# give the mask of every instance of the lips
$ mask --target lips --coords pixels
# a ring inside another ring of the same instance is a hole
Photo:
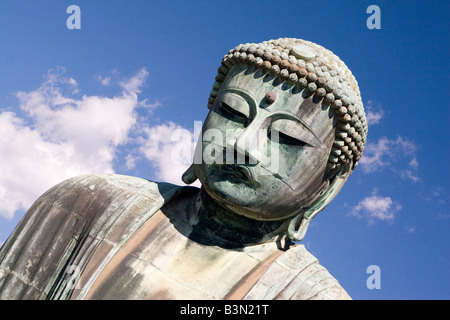
[[[228,174],[230,174],[237,178],[239,180],[243,182],[248,185],[254,186],[258,185],[258,182],[257,182],[251,169],[244,165],[240,165],[230,164],[229,165],[225,165],[221,166],[221,170]]]

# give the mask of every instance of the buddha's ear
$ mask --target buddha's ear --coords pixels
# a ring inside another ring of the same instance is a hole
[[[301,241],[305,235],[311,219],[313,218],[329,204],[336,196],[342,188],[351,173],[352,163],[342,166],[340,170],[329,177],[329,184],[320,193],[318,197],[310,207],[306,208],[291,220],[289,225],[287,234],[290,239],[295,242]]]
[[[194,164],[193,164],[183,173],[182,177],[182,181],[187,184],[191,184],[197,180],[197,177],[195,173]]]

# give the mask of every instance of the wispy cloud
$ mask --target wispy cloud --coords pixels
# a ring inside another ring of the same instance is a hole
[[[120,82],[119,84],[125,91],[126,92],[135,93],[139,93],[141,89],[141,88],[145,82],[148,75],[147,69],[143,68],[142,68],[131,77],[130,78]]]
[[[369,126],[372,125],[377,124],[380,122],[384,115],[384,111],[381,105],[381,104],[375,102],[371,100],[369,100],[365,106],[367,122]]]
[[[416,154],[418,148],[414,142],[404,137],[399,136],[395,139],[390,139],[386,137],[382,137],[375,141],[367,143],[362,157],[359,162],[364,173],[370,173],[379,172],[384,169],[388,168],[396,173],[402,178],[414,182],[422,181],[418,174],[419,165]],[[367,120],[369,127],[380,123],[385,114],[385,112],[381,104],[370,99],[365,106]]]
[[[413,157],[409,162],[406,168],[399,171],[401,177],[411,181],[415,183],[421,181],[417,173],[418,171],[418,163],[416,157]]]
[[[385,168],[389,168],[394,171],[398,172],[400,176],[413,182],[421,181],[418,175],[419,164],[416,155],[418,149],[414,142],[410,141],[409,139],[399,136],[394,140],[383,137],[374,142],[370,142],[366,145],[363,156],[359,162],[363,172],[368,173],[378,172]],[[401,166],[401,169],[396,168]]]
[[[401,205],[393,200],[388,196],[381,196],[377,194],[377,190],[375,189],[370,196],[367,197],[360,201],[357,205],[353,207],[349,214],[356,217],[365,219],[369,224],[373,224],[378,221],[384,221],[391,222],[395,219],[395,214],[401,209]]]
[[[103,76],[99,75],[98,74],[97,79],[103,86],[109,86],[111,83],[111,77],[109,76]]]
[[[144,133],[141,144],[140,150],[147,160],[151,161],[153,165],[157,170],[157,178],[163,181],[178,184],[183,184],[181,177],[182,175],[192,163],[193,159],[193,150],[196,142],[193,133],[172,122],[156,126],[144,128]],[[198,180],[194,185],[199,186]]]
[[[445,206],[449,202],[450,198],[449,194],[447,190],[439,186],[432,186],[428,188],[427,187],[427,191],[418,193],[418,195],[421,199],[439,206]]]
[[[415,232],[416,231],[416,227],[414,226],[408,225],[410,224],[405,224],[404,228],[406,232],[410,234]]]
[[[119,74],[120,74],[118,70],[116,69],[114,69],[109,72],[100,74],[97,74],[95,77],[96,80],[100,82],[101,85],[106,87],[114,84],[118,84],[119,81],[120,83]]]

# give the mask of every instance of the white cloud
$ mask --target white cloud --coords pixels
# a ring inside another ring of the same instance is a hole
[[[427,188],[427,191],[418,193],[419,197],[428,202],[438,205],[447,205],[448,201],[450,198],[448,193],[445,188],[443,188],[439,186],[432,186]]]
[[[366,113],[367,124],[370,126],[371,125],[377,124],[380,122],[384,115],[384,111],[379,103],[375,105],[374,101],[369,100],[365,107]]]
[[[418,170],[419,164],[416,157],[417,147],[414,143],[406,138],[398,136],[395,140],[383,137],[374,142],[370,142],[366,144],[362,157],[359,162],[363,172],[368,173],[378,172],[385,168],[389,168],[397,173],[404,179],[409,180],[415,183],[421,181],[418,175]],[[369,99],[365,107],[368,126],[380,123],[385,113],[381,105]]]
[[[125,159],[126,161],[125,165],[128,170],[135,168],[136,164],[136,158],[130,154],[128,155],[127,155]]]
[[[399,173],[401,177],[408,179],[414,182],[421,181],[417,174],[419,164],[416,157],[417,147],[413,142],[405,138],[399,136],[394,140],[383,137],[374,142],[366,144],[363,155],[359,162],[363,172],[367,173],[378,172],[385,168],[389,168]],[[400,170],[395,167],[401,167]]]
[[[389,163],[387,158],[391,153],[391,147],[392,141],[384,137],[378,140],[377,142],[367,143],[364,150],[363,155],[360,160],[359,163],[363,171],[367,173],[377,171],[381,168],[387,166]]]
[[[406,232],[410,234],[415,232],[416,231],[416,227],[414,226],[413,226],[406,224],[404,227]]]
[[[183,185],[181,178],[182,175],[191,164],[193,160],[192,156],[195,143],[193,134],[187,130],[171,122],[157,126],[144,128],[145,135],[142,142],[141,151],[147,159],[151,161],[158,170],[157,177],[159,180],[176,184]],[[199,186],[198,180],[194,185]]]
[[[128,170],[134,169],[138,160],[145,159],[151,162],[156,170],[156,176],[161,181],[170,182],[182,185],[181,176],[192,162],[191,152],[194,146],[193,134],[174,123],[169,123],[151,127],[145,124],[151,111],[162,104],[158,101],[150,103],[148,99],[138,99],[138,94],[145,83],[148,73],[145,68],[139,70],[132,76],[125,80],[109,77],[100,77],[96,78],[104,85],[112,85],[112,80],[119,84],[120,91],[113,97],[79,95],[80,91],[76,80],[67,76],[62,66],[45,74],[43,83],[37,90],[17,93],[21,115],[11,112],[0,112],[0,216],[11,220],[18,210],[26,210],[42,193],[61,181],[80,174],[99,173],[114,173],[113,160],[117,157],[123,157],[124,167]],[[136,108],[144,111],[138,118]],[[114,70],[113,75],[117,76],[118,71]]]
[[[139,93],[140,89],[143,85],[148,75],[147,69],[143,68],[130,78],[126,80],[119,83],[120,85],[125,91],[133,93]]]
[[[112,98],[95,96],[72,97],[79,92],[77,81],[64,75],[64,68],[59,68],[55,71],[49,71],[43,84],[35,91],[17,93],[21,108],[26,116],[22,118],[11,112],[0,112],[0,215],[11,220],[17,210],[28,208],[37,197],[50,187],[69,177],[86,173],[114,173],[112,163],[117,147],[127,142],[129,133],[136,121],[135,109],[139,102],[136,94],[145,80],[147,73],[143,68],[137,74],[121,84],[124,90]]]
[[[95,77],[96,80],[103,86],[107,87],[117,83],[119,80],[118,78],[120,73],[119,72],[116,68],[105,74],[97,74]]]
[[[389,197],[385,197],[377,195],[377,191],[375,189],[370,196],[365,198],[361,201],[351,210],[350,215],[356,216],[360,218],[365,218],[371,225],[377,221],[391,221],[395,218],[395,214],[401,209],[401,205],[395,202]]]
[[[111,83],[111,78],[110,76],[106,76],[104,77],[100,75],[97,78],[98,81],[104,86],[109,86]]]

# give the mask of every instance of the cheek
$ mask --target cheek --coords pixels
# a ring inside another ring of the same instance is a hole
[[[293,178],[299,182],[296,183],[301,186],[311,182],[311,180],[316,179],[321,183],[326,173],[326,167],[331,151],[333,143],[335,139],[335,129],[330,123],[327,130],[322,130],[321,135],[321,139],[322,143],[320,147],[312,147],[307,145],[299,148],[293,152],[285,151],[283,155],[284,161],[289,165],[287,166],[290,170],[285,173],[291,178]]]
[[[302,159],[308,157],[310,151],[308,147],[278,144],[274,144],[275,146],[271,152],[276,152],[276,156],[276,160],[278,160],[278,172],[274,172],[279,174],[283,179],[286,179],[295,171],[298,164]],[[275,159],[275,157],[271,158]]]
[[[324,148],[319,148],[305,147],[299,155],[295,162],[295,164],[288,173],[287,183],[291,186],[295,193],[302,194],[309,194],[311,190],[315,191],[315,185],[321,185],[325,176],[326,166],[328,160],[329,150]]]
[[[275,220],[284,219],[292,216],[299,212],[301,206],[300,203],[302,203],[302,199],[288,187],[285,183],[281,183],[277,182],[272,188],[266,189],[264,193],[266,194],[261,200],[258,204],[261,217],[267,220]]]
[[[308,177],[319,170],[323,169],[324,171],[327,162],[329,151],[324,148],[317,148],[305,145],[304,146],[284,145],[278,145],[276,151],[278,156],[271,159],[276,159],[278,163],[278,169],[272,173],[280,174],[278,175],[286,181],[290,180],[292,188],[302,180],[308,180]]]

